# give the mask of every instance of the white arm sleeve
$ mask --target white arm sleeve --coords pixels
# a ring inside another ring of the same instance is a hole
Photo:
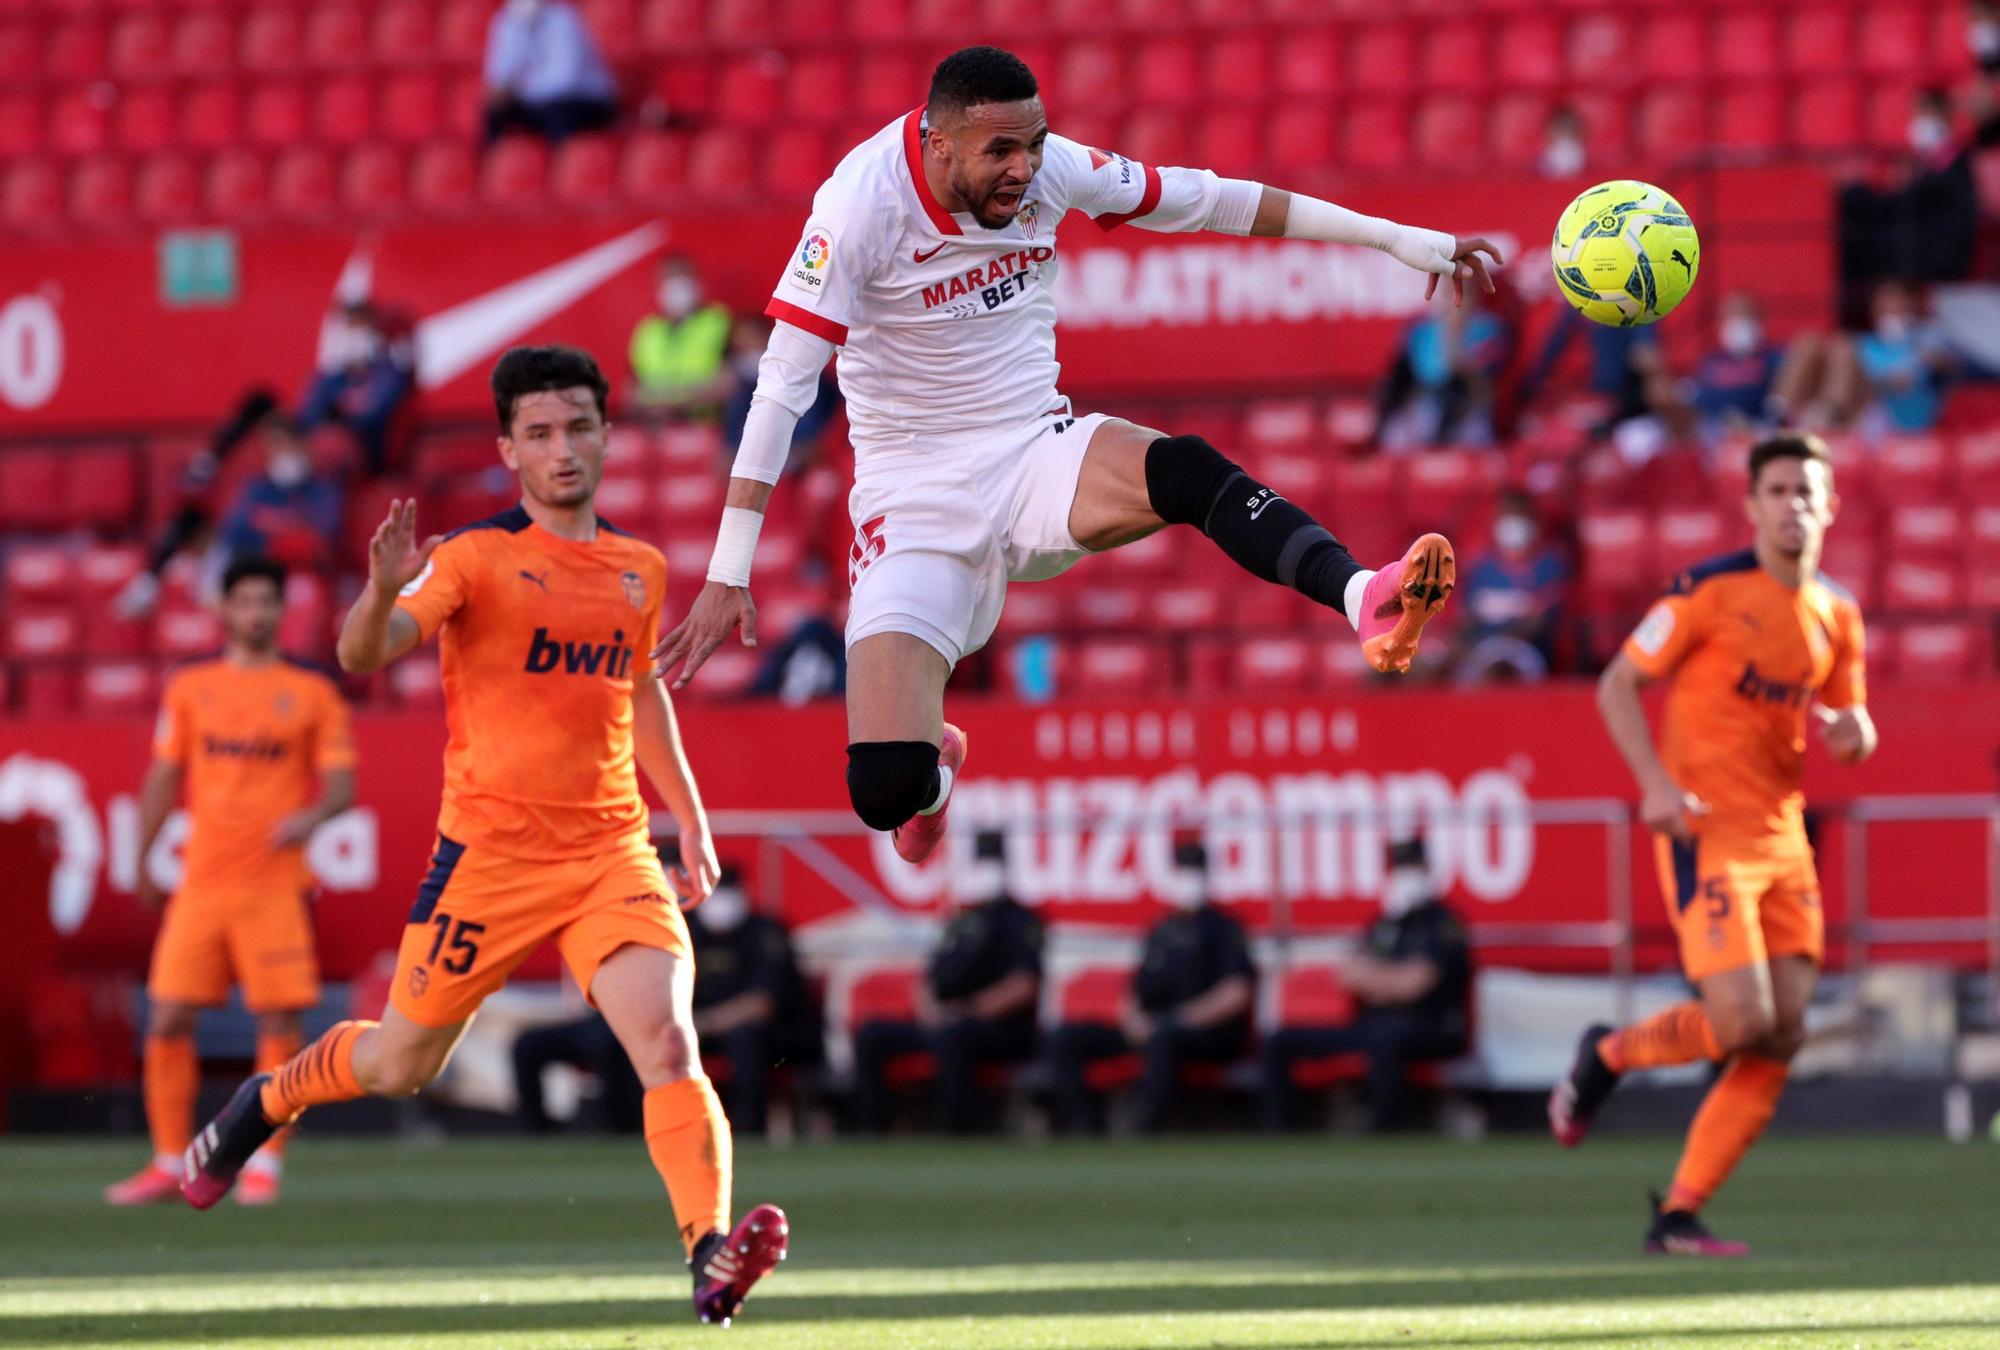
[[[1452,257],[1458,246],[1454,235],[1400,224],[1381,218],[1365,216],[1343,207],[1302,194],[1292,193],[1283,237],[1360,245],[1382,251],[1416,270],[1450,277],[1457,267]]]
[[[810,409],[817,395],[820,374],[835,350],[832,341],[811,335],[787,322],[775,324],[760,363],[758,381],[731,470],[731,476],[776,485],[787,462],[792,435],[800,418]]]

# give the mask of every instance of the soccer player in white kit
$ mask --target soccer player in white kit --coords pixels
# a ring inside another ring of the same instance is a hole
[[[1454,588],[1456,562],[1445,538],[1426,533],[1399,559],[1370,572],[1306,512],[1256,481],[1199,436],[1171,436],[1104,415],[1074,416],[1057,389],[1052,283],[1059,220],[1078,209],[1102,225],[1297,238],[1370,245],[1429,275],[1427,298],[1441,277],[1494,289],[1481,253],[1501,261],[1492,244],[1361,216],[1330,203],[1202,170],[1150,167],[1050,134],[1034,75],[1015,55],[984,45],[955,52],[936,67],[927,102],[851,151],[816,194],[812,213],[765,312],[776,320],[736,458],[708,579],[688,615],[654,650],[662,679],[684,661],[679,689],[732,631],[753,646],[755,613],[748,586],[757,534],[797,423],[836,347],[855,455],[847,689],[850,799],[865,824],[893,832],[900,856],[921,863],[940,843],[953,780],[965,765],[966,735],[943,719],[943,690],[954,665],[993,635],[1009,581],[1052,578],[1083,556],[1139,539],[1169,524],[1194,525],[1248,571],[1345,613],[1376,670],[1407,671],[1422,627]]]

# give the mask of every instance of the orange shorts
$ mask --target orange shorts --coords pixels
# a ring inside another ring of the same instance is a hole
[[[1657,843],[1658,865],[1669,917],[1678,930],[1681,964],[1692,982],[1733,969],[1765,964],[1775,958],[1802,954],[1818,965],[1824,956],[1824,922],[1812,849],[1802,835],[1769,835],[1731,838],[1700,836],[1690,843],[1661,836]]]
[[[148,994],[157,1001],[213,1007],[226,1001],[232,981],[243,987],[246,1006],[255,1013],[301,1010],[319,1002],[320,990],[310,906],[305,894],[236,893],[183,889],[169,900],[152,954],[148,983]]]
[[[564,962],[587,998],[596,970],[618,947],[635,944],[689,956],[692,950],[685,922],[654,847],[644,835],[633,835],[586,859],[550,863],[511,858],[440,837],[402,940],[389,1000],[401,1014],[422,1025],[441,1028],[467,1020],[486,997],[496,991],[544,939],[555,936]]]

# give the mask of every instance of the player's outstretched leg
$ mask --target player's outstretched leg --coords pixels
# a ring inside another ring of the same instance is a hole
[[[210,1208],[228,1194],[251,1157],[282,1127],[266,1116],[260,1098],[274,1076],[260,1073],[243,1082],[219,1115],[198,1131],[186,1150],[183,1167],[184,1175],[180,1190],[187,1202],[198,1209]]]
[[[866,634],[848,652],[847,696],[849,727],[847,786],[856,815],[873,830],[893,832],[896,852],[907,861],[918,864],[930,857],[944,838],[947,810],[953,787],[966,759],[967,738],[963,730],[942,721],[943,692],[952,666],[935,646],[911,634],[892,630]]]
[[[1627,1071],[1722,1059],[1724,1054],[1709,1016],[1700,1001],[1690,1000],[1672,1006],[1619,1031],[1599,1023],[1585,1030],[1571,1072],[1552,1090],[1547,1109],[1551,1132],[1564,1147],[1576,1147],[1584,1141],[1597,1111]]]
[[[1583,1033],[1571,1070],[1552,1090],[1547,1106],[1547,1115],[1552,1134],[1564,1148],[1574,1148],[1581,1144],[1587,1135],[1597,1112],[1615,1089],[1620,1076],[1605,1064],[1600,1054],[1600,1044],[1613,1033],[1609,1025],[1595,1024]]]

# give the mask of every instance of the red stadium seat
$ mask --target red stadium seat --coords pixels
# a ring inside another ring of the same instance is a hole
[[[626,143],[619,171],[619,192],[625,202],[640,206],[664,206],[675,200],[685,179],[687,137],[681,133],[645,132],[634,136]]]
[[[2000,502],[1976,505],[1970,509],[1968,520],[1972,562],[1968,570],[1968,604],[1988,613],[2000,612]]]
[[[308,65],[323,71],[358,68],[366,64],[368,57],[368,38],[365,13],[359,7],[327,4],[312,7],[309,12],[304,48]]]
[[[1416,83],[1415,53],[1412,27],[1399,23],[1356,29],[1348,55],[1348,88],[1371,93],[1399,93],[1412,89]]]
[[[414,144],[444,133],[443,93],[436,74],[425,71],[399,74],[388,82],[383,91],[379,112],[380,132],[393,141],[404,144]]]
[[[1352,993],[1347,989],[1336,968],[1310,965],[1288,967],[1279,977],[1276,1005],[1276,1024],[1282,1028],[1345,1026],[1352,1021],[1356,1006]]]
[[[1705,18],[1700,13],[1687,10],[1669,9],[1649,13],[1636,46],[1643,59],[1642,71],[1649,81],[1701,78],[1708,70]]]
[[[1864,142],[1861,99],[1858,86],[1850,81],[1827,78],[1813,81],[1800,88],[1791,101],[1792,125],[1789,139],[1793,145],[1809,149],[1838,150],[1851,148]]]
[[[1461,94],[1427,97],[1417,109],[1414,140],[1418,160],[1427,167],[1446,170],[1471,170],[1486,163],[1485,131],[1482,105]]]
[[[617,171],[617,147],[611,137],[594,135],[571,137],[558,147],[551,167],[549,192],[552,199],[560,204],[587,209],[602,209],[612,204]]]
[[[1185,105],[1195,101],[1199,92],[1199,57],[1195,43],[1185,38],[1154,38],[1140,47],[1134,62],[1133,78],[1137,88],[1145,91],[1147,104]]]
[[[487,114],[487,101],[483,78],[475,72],[463,75],[448,82],[445,89],[443,107],[444,125],[440,133],[470,139],[482,136]]]
[[[1055,106],[1065,113],[1075,110],[1114,108],[1123,106],[1129,98],[1129,86],[1125,78],[1121,48],[1112,42],[1081,40],[1065,46],[1057,73]],[[919,100],[913,97],[910,101],[913,106]]]
[[[1275,109],[1270,118],[1265,156],[1268,163],[1275,168],[1321,168],[1334,160],[1337,152],[1334,117],[1328,107],[1321,103],[1288,101]]]
[[[915,1020],[919,983],[924,976],[916,967],[894,967],[873,970],[854,979],[846,994],[846,1026],[852,1028],[870,1021],[898,1021]]]
[[[539,203],[543,190],[548,158],[547,148],[541,140],[514,135],[492,146],[480,168],[479,197],[486,205],[511,210],[531,210]]]
[[[38,75],[42,62],[40,42],[36,26],[28,21],[0,22],[0,84],[23,88],[30,77]]]
[[[1647,90],[1642,96],[1637,117],[1637,149],[1651,161],[1667,161],[1685,154],[1690,148],[1705,145],[1707,104],[1704,94],[1691,87],[1664,87]]]
[[[434,654],[422,651],[396,663],[389,670],[389,680],[391,691],[398,705],[407,708],[433,709],[444,705],[440,665]]]
[[[1895,507],[1890,511],[1888,538],[1893,552],[1899,557],[1918,557],[1935,560],[1948,560],[1960,556],[1967,543],[1966,519],[1955,505],[1935,504],[1906,504]]]
[[[977,19],[975,0],[911,0],[911,30],[920,35],[934,38],[955,39],[971,30]]]
[[[1955,448],[1955,471],[1961,490],[1974,501],[2000,503],[2000,421],[1990,429],[1970,431],[1958,437]]]
[[[75,156],[96,153],[108,147],[111,140],[111,112],[115,94],[106,86],[63,90],[50,104],[44,124],[50,148],[61,154]]]
[[[909,0],[854,0],[849,9],[848,26],[850,34],[857,38],[897,41],[907,40],[909,32]],[[653,0],[657,4],[663,0]]]
[[[76,560],[76,573],[80,586],[79,598],[85,607],[94,611],[109,605],[117,595],[145,565],[145,550],[137,544],[114,544],[90,543]]]
[[[126,151],[143,153],[166,149],[176,140],[176,120],[174,100],[171,91],[163,86],[133,86],[122,93],[117,104],[115,136],[118,146]]]
[[[761,170],[761,181],[768,192],[779,198],[805,199],[810,197],[836,166],[840,151],[830,146],[823,134],[810,127],[787,128],[785,135],[771,137],[766,147]]]
[[[90,661],[81,671],[79,707],[87,715],[130,717],[151,713],[157,693],[157,682],[152,666],[140,661]]]
[[[335,171],[328,153],[317,145],[301,145],[285,150],[275,159],[270,180],[271,206],[280,215],[293,220],[316,219],[331,216],[335,203]]]
[[[1941,500],[1948,489],[1951,465],[1944,442],[1934,436],[1908,436],[1885,440],[1878,449],[1875,467],[1875,481],[1878,494],[1884,502],[1924,502]]]
[[[49,34],[44,61],[46,77],[54,80],[75,81],[95,79],[104,73],[107,60],[106,32],[102,24],[92,19],[78,19],[61,23]]]
[[[134,210],[139,219],[148,224],[163,225],[186,223],[201,213],[201,200],[197,173],[191,160],[181,154],[167,153],[148,158],[140,167],[134,190]]]
[[[236,223],[260,216],[268,206],[268,170],[262,158],[252,150],[240,148],[222,151],[209,163],[203,196],[207,212],[219,220]]]
[[[870,50],[860,52],[853,85],[847,96],[848,104],[854,112],[882,124],[909,111],[920,98],[924,77],[917,63],[908,53],[894,50]],[[1069,106],[1064,102],[1060,109],[1066,113]]]
[[[1164,643],[1152,640],[1136,639],[1088,639],[1076,647],[1066,672],[1065,687],[1082,694],[1122,698],[1144,697],[1165,691],[1171,686],[1173,673],[1170,653]]]
[[[25,232],[45,232],[60,227],[64,218],[61,174],[51,162],[25,159],[9,165],[0,181],[0,222],[9,230]]]
[[[1893,558],[1883,567],[1883,601],[1892,610],[1902,612],[1935,612],[1956,610],[1963,604],[1965,587],[1962,570],[1952,562],[1935,562]]]
[[[748,143],[740,133],[725,130],[698,133],[690,148],[688,164],[688,184],[695,192],[712,197],[725,197],[743,194],[751,187],[753,179],[752,160]]]
[[[341,167],[338,191],[340,203],[343,209],[357,216],[378,217],[400,210],[405,205],[405,168],[402,155],[395,147],[381,144],[359,146],[349,153]]]
[[[244,18],[239,37],[239,59],[242,70],[267,77],[295,69],[303,63],[302,15],[299,8],[284,2],[253,8]]]
[[[1580,15],[1570,23],[1565,48],[1565,62],[1569,80],[1578,85],[1626,85],[1636,80],[1641,64],[1635,44],[1631,18],[1621,11],[1606,10]]]
[[[1224,589],[1212,585],[1187,584],[1158,587],[1147,591],[1151,620],[1163,629],[1181,632],[1198,632],[1219,627],[1225,619],[1227,601]]]
[[[105,157],[94,157],[80,162],[71,172],[68,197],[68,211],[72,220],[86,228],[105,229],[122,227],[130,222],[132,206],[130,170],[122,160]]]
[[[1894,645],[1893,665],[1899,681],[1953,683],[1986,675],[1992,646],[1992,633],[1986,625],[1972,622],[1925,622],[1902,625],[1891,634]]]
[[[1852,34],[1849,11],[1844,7],[1834,7],[1823,4],[1793,12],[1787,19],[1784,38],[1786,64],[1793,71],[1809,75],[1822,75],[1847,72],[1854,65],[1854,55],[1850,48]]]
[[[763,126],[776,117],[781,107],[786,73],[783,61],[773,53],[757,53],[732,59],[722,70],[714,113],[724,123],[743,126]]]
[[[1233,671],[1235,688],[1245,694],[1297,692],[1306,688],[1314,667],[1310,641],[1297,637],[1266,637],[1250,636],[1240,639],[1234,650]]]
[[[1729,149],[1766,150],[1782,145],[1785,135],[1785,101],[1779,86],[1768,84],[1727,88],[1723,92],[1712,121],[1712,143]]]
[[[229,14],[215,10],[192,10],[181,15],[173,31],[168,61],[172,73],[185,77],[211,77],[227,73],[232,68],[236,37]]]
[[[1501,27],[1497,56],[1498,76],[1501,82],[1514,87],[1546,88],[1559,84],[1564,74],[1562,35],[1558,21],[1552,17],[1522,16],[1509,21]]]
[[[792,62],[785,75],[782,92],[789,129],[797,124],[822,125],[835,119],[848,105],[853,84],[853,73],[844,53],[830,52],[805,55]]]
[[[11,162],[38,152],[43,146],[43,117],[40,97],[30,93],[0,94],[0,162]]]
[[[1662,582],[1696,564],[1725,552],[1737,531],[1720,508],[1677,508],[1660,512],[1654,519],[1657,571]]]
[[[1393,100],[1372,99],[1349,106],[1345,120],[1344,163],[1348,168],[1383,171],[1407,169],[1411,157],[1407,109]]]
[[[1550,110],[1547,100],[1541,94],[1518,92],[1505,95],[1489,106],[1490,147],[1493,157],[1504,167],[1518,170],[1531,168],[1538,163],[1544,143],[1544,131]]]
[[[373,89],[366,77],[339,77],[321,86],[314,100],[313,121],[315,137],[324,144],[341,147],[357,144],[371,136],[374,130],[375,104]]]
[[[1492,62],[1488,52],[1488,36],[1486,26],[1476,19],[1437,22],[1426,33],[1422,48],[1422,87],[1431,90],[1471,90],[1483,88],[1490,78]]]
[[[218,82],[191,88],[184,97],[181,110],[181,139],[186,145],[207,150],[221,149],[237,143],[243,135],[242,110],[238,87],[231,82]]]
[[[44,660],[75,657],[82,652],[81,626],[74,610],[65,606],[57,608],[35,607],[9,611],[4,628],[7,654],[15,659]]]
[[[1204,45],[1202,84],[1202,98],[1211,105],[1244,102],[1263,102],[1275,80],[1270,44],[1262,33],[1247,32],[1223,35]]]
[[[392,0],[376,11],[369,42],[376,63],[389,66],[424,64],[432,60],[434,6],[421,0]]]
[[[1862,69],[1871,74],[1920,79],[1926,72],[1924,17],[1920,9],[1907,5],[1875,4],[1862,7],[1856,45]]]
[[[1061,587],[1050,585],[1012,587],[1001,616],[999,631],[1006,634],[1021,636],[1062,631],[1067,625],[1067,605]]]
[[[257,86],[250,95],[244,130],[250,142],[258,146],[275,150],[291,146],[305,139],[307,122],[305,90],[296,82],[274,82]]]
[[[1183,113],[1171,107],[1141,107],[1126,122],[1117,149],[1142,164],[1156,165],[1188,162],[1191,147],[1188,121]]]
[[[1123,1016],[1134,973],[1130,967],[1100,967],[1079,969],[1060,982],[1056,996],[1057,1017],[1063,1023],[1088,1022],[1118,1025]]]
[[[476,65],[482,60],[493,7],[479,0],[451,0],[442,6],[433,35],[433,54],[439,61],[460,65]]]
[[[1278,94],[1323,98],[1337,93],[1342,87],[1339,44],[1333,33],[1324,31],[1309,31],[1285,36],[1277,54],[1277,70]]]
[[[57,544],[28,541],[13,546],[4,556],[4,568],[5,606],[9,612],[35,605],[58,606],[68,601],[77,576],[77,557],[70,548]]]
[[[158,79],[168,74],[168,30],[163,14],[139,11],[121,17],[111,31],[105,72],[120,80]]]
[[[1775,7],[1752,6],[1726,11],[1718,15],[1712,35],[1709,72],[1732,78],[1770,78],[1780,73],[1777,13]]]
[[[1072,615],[1087,629],[1096,632],[1137,627],[1147,609],[1147,590],[1141,586],[1096,584],[1079,587],[1069,601]]]
[[[585,25],[598,46],[614,60],[637,48],[639,33],[637,0],[586,0],[581,9]]]
[[[1615,612],[1633,605],[1658,588],[1661,580],[1652,555],[1650,522],[1644,513],[1636,511],[1586,511],[1577,522],[1581,551],[1582,590],[1587,604],[1600,613]]]

